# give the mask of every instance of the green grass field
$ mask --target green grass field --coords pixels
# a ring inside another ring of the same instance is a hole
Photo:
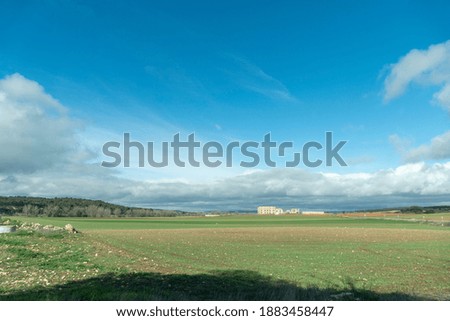
[[[381,218],[322,216],[272,216],[262,217],[246,216],[112,219],[71,218],[19,218],[19,220],[61,226],[69,223],[83,233],[74,235],[62,234],[17,233],[0,235],[0,299],[7,300],[41,299],[68,300],[231,300],[329,300],[346,291],[345,299],[378,300],[420,300],[429,299],[450,300],[450,226]]]

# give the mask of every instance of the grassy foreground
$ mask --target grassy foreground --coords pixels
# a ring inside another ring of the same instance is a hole
[[[367,300],[420,300],[429,299],[450,300],[450,227],[417,222],[378,218],[322,216],[292,216],[276,217],[230,216],[225,217],[154,218],[142,219],[22,218],[19,220],[62,226],[69,223],[81,230],[82,234],[22,232],[0,235],[0,300],[241,300],[328,300],[332,299]]]

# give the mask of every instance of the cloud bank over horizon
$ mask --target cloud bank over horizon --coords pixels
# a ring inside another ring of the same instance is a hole
[[[93,199],[100,199],[114,203],[147,207],[192,210],[253,210],[257,206],[263,204],[275,204],[286,207],[298,207],[312,209],[343,210],[425,204],[439,204],[447,202],[450,191],[450,162],[442,164],[438,163],[430,165],[423,163],[408,164],[396,168],[383,170],[372,173],[339,174],[331,173],[313,173],[300,169],[283,169],[261,170],[250,173],[204,182],[176,180],[137,181],[119,177],[96,165],[87,165],[40,171],[28,175],[20,174],[6,176],[0,180],[0,195],[20,195],[54,197],[79,197]]]

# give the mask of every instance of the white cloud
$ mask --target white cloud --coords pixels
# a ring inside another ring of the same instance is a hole
[[[414,49],[401,58],[398,62],[390,67],[390,72],[385,81],[385,86],[384,99],[388,101],[403,94],[407,87],[412,83],[427,85],[440,86],[439,90],[434,93],[433,98],[434,102],[450,112],[450,40],[442,43],[430,46],[425,50]],[[429,144],[425,144],[415,148],[410,149],[410,142],[406,141],[395,135],[390,136],[390,141],[403,156],[406,161],[410,162],[414,162],[431,159],[436,160],[441,160],[450,158],[450,131],[433,138]]]
[[[399,60],[398,62],[390,67],[390,72],[385,81],[384,99],[388,101],[401,95],[411,83],[416,83],[424,85],[430,85],[441,86],[441,88],[434,96],[435,101],[442,106],[450,111],[450,40],[436,45],[431,45],[428,49],[424,50],[413,49]]]
[[[397,135],[391,135],[389,138],[390,143],[392,144],[402,157],[405,162],[416,162],[430,160],[445,160],[450,159],[450,130],[431,139],[429,143],[421,145],[417,147],[411,147],[412,143],[409,139],[402,138]]]
[[[60,112],[64,112],[65,110],[59,102],[45,92],[44,88],[36,82],[28,79],[17,73],[7,76],[3,79],[0,80],[0,93],[1,91],[0,100],[3,101],[8,100],[18,102],[25,103],[31,106],[39,106],[47,108],[54,108]]]
[[[446,159],[450,158],[450,131],[448,131],[443,134],[437,136],[433,138],[429,144],[419,146],[410,150],[406,152],[405,157],[407,161],[415,162],[417,161],[430,159],[439,160]]]
[[[50,167],[60,162],[66,161],[74,149],[75,142],[73,138],[77,126],[75,122],[68,117],[66,109],[56,100],[45,92],[43,88],[37,82],[27,79],[19,74],[13,74],[0,80],[0,145],[1,149],[0,158],[0,173],[30,172],[40,169]]]
[[[439,92],[435,93],[433,97],[436,102],[440,105],[446,108],[450,111],[450,83],[447,83]]]

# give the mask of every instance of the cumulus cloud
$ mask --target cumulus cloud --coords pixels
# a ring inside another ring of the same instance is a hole
[[[401,58],[398,62],[390,67],[390,72],[385,81],[384,99],[388,101],[401,95],[411,83],[415,83],[423,85],[429,85],[438,86],[439,88],[433,95],[433,101],[445,109],[450,112],[450,40],[442,43],[430,46],[425,50],[414,49]],[[433,138],[430,143],[411,149],[409,147],[410,143],[395,135],[390,136],[390,141],[403,156],[407,162],[416,162],[422,160],[440,160],[450,158],[450,132],[447,132]]]
[[[422,145],[416,148],[414,148],[406,152],[405,156],[406,160],[412,162],[416,162],[422,160],[432,159],[439,160],[446,159],[450,158],[450,131],[448,131],[443,134],[437,136],[433,138],[429,144]]]
[[[429,46],[429,48],[425,50],[414,49],[401,58],[398,62],[390,66],[390,71],[384,82],[384,100],[388,101],[397,97],[404,93],[408,86],[413,83],[428,85],[440,86],[440,88],[434,95],[434,100],[440,105],[450,111],[450,40],[439,44]]]
[[[421,145],[417,147],[411,147],[412,143],[410,140],[401,137],[395,134],[389,137],[389,141],[399,153],[403,158],[404,162],[416,162],[430,160],[446,160],[450,158],[450,130],[431,139],[429,143]]]
[[[443,106],[449,110],[450,110],[450,82],[449,82],[439,91],[434,94],[433,97],[436,102],[442,106]]]
[[[55,99],[45,92],[44,88],[36,82],[28,79],[17,73],[0,79],[0,144],[1,148],[0,159],[0,173],[30,172],[52,166],[57,163],[66,161],[74,149],[74,134],[77,126],[75,122],[68,117],[66,109]]]

